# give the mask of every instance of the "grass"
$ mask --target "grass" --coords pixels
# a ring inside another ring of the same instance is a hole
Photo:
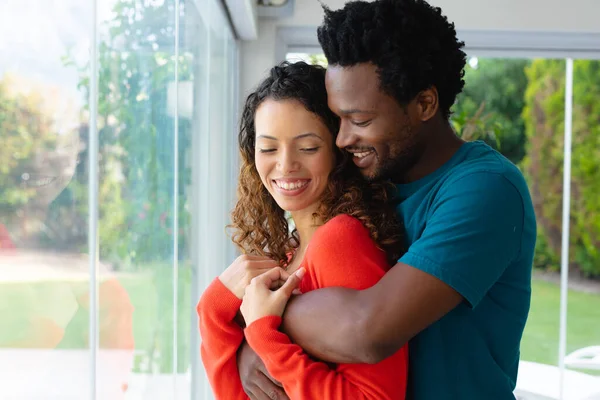
[[[532,287],[532,300],[531,309],[521,345],[521,358],[525,360],[554,365],[558,365],[559,321],[560,289],[557,284],[534,279]],[[600,345],[600,293],[586,293],[569,290],[568,295],[567,332],[567,353],[583,347],[594,345]]]
[[[75,302],[74,298],[88,289],[84,282],[39,282],[35,283],[0,283],[0,319],[3,327],[0,331],[0,347],[55,347],[54,343],[47,343],[52,334],[49,324],[41,325],[36,316],[43,316],[62,326],[70,325],[67,334],[62,335],[57,347],[68,348],[87,348],[87,338],[88,314],[84,312],[74,313]],[[153,361],[161,372],[170,372],[172,358],[172,302],[173,298],[171,268],[155,266],[148,273],[120,278],[119,282],[128,294],[134,307],[133,320],[133,335],[137,352],[146,355],[146,360],[138,360],[136,371],[148,370]],[[531,311],[522,342],[521,352],[523,360],[558,365],[558,343],[560,290],[556,284],[535,280],[533,284]],[[600,295],[571,291],[568,296],[568,335],[567,352],[590,345],[600,345]],[[191,279],[191,269],[183,268],[179,280],[179,342],[178,355],[180,372],[184,371],[189,362],[190,350],[189,342],[191,333],[190,314],[193,310],[190,297]]]
[[[0,283],[0,320],[2,324],[0,331],[0,347],[19,348],[53,348],[80,349],[88,347],[89,314],[84,307],[79,306],[77,300],[88,293],[88,282],[75,281],[71,282],[50,281],[29,283]],[[160,372],[170,372],[172,368],[173,307],[172,268],[157,266],[146,273],[118,278],[119,283],[127,294],[133,309],[133,339],[137,356],[134,371],[139,372],[153,370]],[[191,272],[189,268],[181,268],[179,276],[178,309],[178,370],[183,373],[189,364],[192,302],[190,297],[191,281]],[[105,313],[103,309],[122,306],[123,302],[115,302],[116,293],[111,291],[103,292],[102,286],[99,293],[100,310],[99,323],[101,330],[99,339],[101,348],[118,348],[123,338],[130,336],[130,332],[115,332],[118,322],[110,320],[110,313]]]

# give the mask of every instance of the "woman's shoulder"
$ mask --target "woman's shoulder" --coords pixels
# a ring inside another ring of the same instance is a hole
[[[358,289],[369,287],[378,281],[388,268],[384,251],[380,250],[370,236],[370,231],[364,226],[360,220],[349,215],[338,215],[327,222],[317,230],[308,246],[304,264],[310,277],[306,284],[312,289],[331,286],[340,286]]]
[[[317,229],[310,243],[309,247],[325,247],[329,250],[333,250],[337,248],[346,248],[352,245],[364,245],[369,242],[374,243],[371,239],[369,230],[363,224],[360,220],[347,214],[341,214],[334,217]]]
[[[347,214],[339,214],[328,221],[319,228],[315,234],[316,235],[317,233],[322,236],[327,235],[334,234],[353,235],[366,233],[368,235],[369,231],[358,218],[352,216]]]

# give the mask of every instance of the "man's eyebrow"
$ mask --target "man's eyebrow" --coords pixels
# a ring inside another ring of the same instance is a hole
[[[320,136],[315,133],[311,132],[306,133],[302,134],[301,134],[295,137],[294,136],[294,140],[303,139],[301,138],[309,137],[313,137],[323,141],[323,140]]]
[[[343,114],[345,115],[361,113],[362,114],[374,114],[374,112],[372,111],[363,110],[354,108],[355,109],[349,109],[343,110],[345,109],[339,110],[340,115],[341,114]]]

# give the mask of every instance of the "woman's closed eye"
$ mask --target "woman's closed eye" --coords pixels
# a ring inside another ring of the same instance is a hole
[[[305,147],[298,149],[302,152],[309,153],[313,153],[317,152],[320,148],[320,146],[315,146],[317,147]],[[278,150],[276,149],[278,148],[259,148],[258,151],[263,154],[273,153]]]

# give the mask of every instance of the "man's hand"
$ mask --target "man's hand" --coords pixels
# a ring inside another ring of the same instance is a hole
[[[289,400],[289,398],[285,393],[280,383],[270,377],[262,361],[244,340],[240,347],[237,359],[239,373],[245,393],[249,396],[251,400]]]

